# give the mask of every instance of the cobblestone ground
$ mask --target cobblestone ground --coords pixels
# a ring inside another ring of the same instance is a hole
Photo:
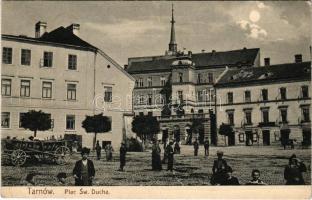
[[[307,184],[311,184],[311,149],[304,149],[284,150],[280,147],[263,147],[259,146],[247,147],[212,147],[208,158],[204,156],[204,149],[201,145],[198,157],[193,157],[193,150],[192,146],[181,146],[181,154],[175,155],[174,174],[165,170],[158,172],[151,171],[151,151],[139,152],[129,152],[127,155],[127,162],[124,173],[116,170],[119,168],[119,155],[115,151],[113,161],[108,162],[103,158],[99,161],[94,159],[94,154],[89,155],[94,162],[96,171],[96,176],[94,181],[94,185],[147,185],[151,186],[162,185],[173,185],[177,186],[182,185],[210,185],[209,181],[212,173],[211,170],[213,161],[216,157],[216,150],[224,150],[224,157],[228,163],[234,170],[233,175],[237,177],[241,184],[245,184],[250,178],[252,169],[259,169],[261,172],[261,179],[268,184],[273,185],[282,185],[286,183],[283,177],[284,166],[288,164],[288,159],[294,152],[307,165],[308,171],[304,174],[304,178]],[[68,185],[74,185],[74,180],[71,176],[75,161],[80,158],[80,154],[72,155],[70,163],[66,165],[60,166],[52,164],[32,163],[27,163],[24,167],[2,166],[2,186],[15,185],[20,185],[28,173],[37,173],[35,180],[37,185],[48,186],[57,185],[56,176],[58,172],[66,172],[69,176],[66,181]],[[166,169],[166,164],[162,167]]]

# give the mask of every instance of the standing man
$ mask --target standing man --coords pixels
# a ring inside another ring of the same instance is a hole
[[[171,140],[168,146],[167,144],[166,151],[166,152],[168,160],[168,164],[167,171],[170,170],[171,172],[173,171],[173,167],[174,155],[173,143]]]
[[[95,175],[95,171],[93,162],[87,158],[91,150],[85,147],[83,147],[81,152],[82,158],[81,160],[77,161],[73,170],[73,175],[75,179],[75,185],[78,186],[92,186],[92,181]]]
[[[198,154],[199,144],[197,140],[198,139],[196,139],[193,144],[194,148],[194,156],[197,156]]]
[[[209,141],[206,137],[206,140],[204,142],[205,156],[209,156]]]
[[[155,138],[154,143],[152,147],[152,170],[160,171],[162,168],[161,159],[161,155],[160,157],[161,150],[158,142]]]
[[[102,149],[99,143],[99,141],[97,141],[95,149],[96,150],[97,160],[100,160],[101,158],[101,149]]]
[[[111,145],[112,144],[107,144],[105,147],[106,156],[106,160],[109,161],[113,160],[112,159],[112,155],[113,149]]]
[[[117,171],[124,171],[124,169],[123,169],[126,164],[126,148],[125,143],[126,142],[122,141],[120,149],[120,169]]]

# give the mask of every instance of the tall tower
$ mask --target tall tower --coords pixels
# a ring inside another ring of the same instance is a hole
[[[175,29],[174,25],[175,21],[174,18],[174,14],[173,3],[172,5],[172,12],[171,27],[171,33],[169,47],[169,51],[168,53],[172,54],[176,54],[177,52],[177,46],[175,36]]]

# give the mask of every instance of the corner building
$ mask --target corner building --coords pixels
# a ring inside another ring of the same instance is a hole
[[[130,128],[132,109],[132,92],[134,85],[134,80],[126,71],[104,52],[83,40],[79,36],[80,24],[73,24],[67,27],[60,27],[50,32],[46,31],[48,25],[44,22],[37,22],[35,29],[35,38],[21,35],[2,35],[2,59],[1,90],[2,94],[1,119],[1,131],[2,137],[27,138],[34,133],[20,127],[20,120],[24,113],[30,110],[40,110],[51,115],[52,127],[49,131],[38,131],[37,136],[42,139],[50,138],[53,134],[56,138],[63,137],[74,138],[82,142],[83,146],[91,147],[94,134],[85,132],[81,125],[86,115],[102,114],[111,118],[112,128],[110,132],[97,135],[97,140],[104,145],[110,142],[116,149]]]
[[[201,143],[206,137],[215,145],[217,141],[215,115],[215,104],[217,100],[215,97],[214,85],[220,75],[224,72],[226,68],[251,68],[260,66],[260,50],[257,48],[250,49],[244,48],[236,50],[220,52],[214,51],[197,53],[178,51],[176,42],[173,9],[172,11],[171,29],[169,47],[164,55],[128,58],[127,72],[135,78],[136,82],[133,95],[134,99],[134,111],[136,115],[145,115],[149,114],[157,117],[161,125],[161,131],[158,137],[163,140],[174,139],[185,143],[189,143],[197,137]],[[193,134],[190,129],[194,124],[197,119],[202,120],[202,125],[198,129],[197,133]]]

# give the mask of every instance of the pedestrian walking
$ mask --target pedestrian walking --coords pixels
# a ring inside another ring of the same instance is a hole
[[[251,173],[252,179],[253,180],[251,180],[245,184],[248,185],[265,185],[267,184],[263,182],[260,178],[260,171],[258,169],[254,169],[253,171],[252,169],[252,175]]]
[[[204,142],[205,156],[209,156],[209,141],[206,137],[206,140]]]
[[[95,170],[93,162],[89,159],[88,158],[90,151],[91,150],[85,147],[81,150],[82,159],[76,162],[75,166],[73,170],[73,175],[75,179],[75,185],[78,186],[92,186],[92,181],[95,175]]]
[[[223,159],[223,152],[221,151],[217,151],[217,157],[219,157],[215,160],[214,161],[212,169],[213,174],[211,178],[211,184],[214,185],[218,185],[222,184],[226,177],[226,169],[228,166],[226,160]]]
[[[168,159],[168,164],[167,171],[169,171],[169,169],[172,173],[173,169],[174,155],[173,144],[172,140],[169,144],[169,146],[168,144],[166,148],[166,152]]]
[[[227,166],[226,169],[226,176],[224,180],[220,185],[240,185],[238,179],[236,177],[232,176],[233,171],[231,167],[229,166]]]
[[[120,167],[118,171],[124,171],[124,167],[126,164],[126,149],[125,142],[123,142],[121,143],[120,152]]]
[[[162,170],[161,158],[160,153],[161,155],[161,150],[159,144],[157,140],[154,140],[154,142],[152,148],[152,170],[154,170],[158,171]]]
[[[196,139],[193,144],[194,148],[194,156],[197,156],[198,154],[199,144],[197,140],[198,139]]]
[[[111,161],[112,159],[112,155],[113,149],[111,145],[112,144],[107,144],[105,147],[106,159],[107,161]]]
[[[97,141],[95,149],[96,150],[97,160],[100,160],[101,158],[101,149],[102,149],[99,143],[99,141]]]
[[[304,185],[305,183],[303,178],[302,173],[307,171],[307,169],[305,165],[301,160],[297,158],[295,154],[293,154],[289,159],[289,164],[285,167],[284,172],[284,177],[286,181],[286,185]]]
[[[180,154],[180,149],[179,142],[176,141],[174,147],[174,154]]]

